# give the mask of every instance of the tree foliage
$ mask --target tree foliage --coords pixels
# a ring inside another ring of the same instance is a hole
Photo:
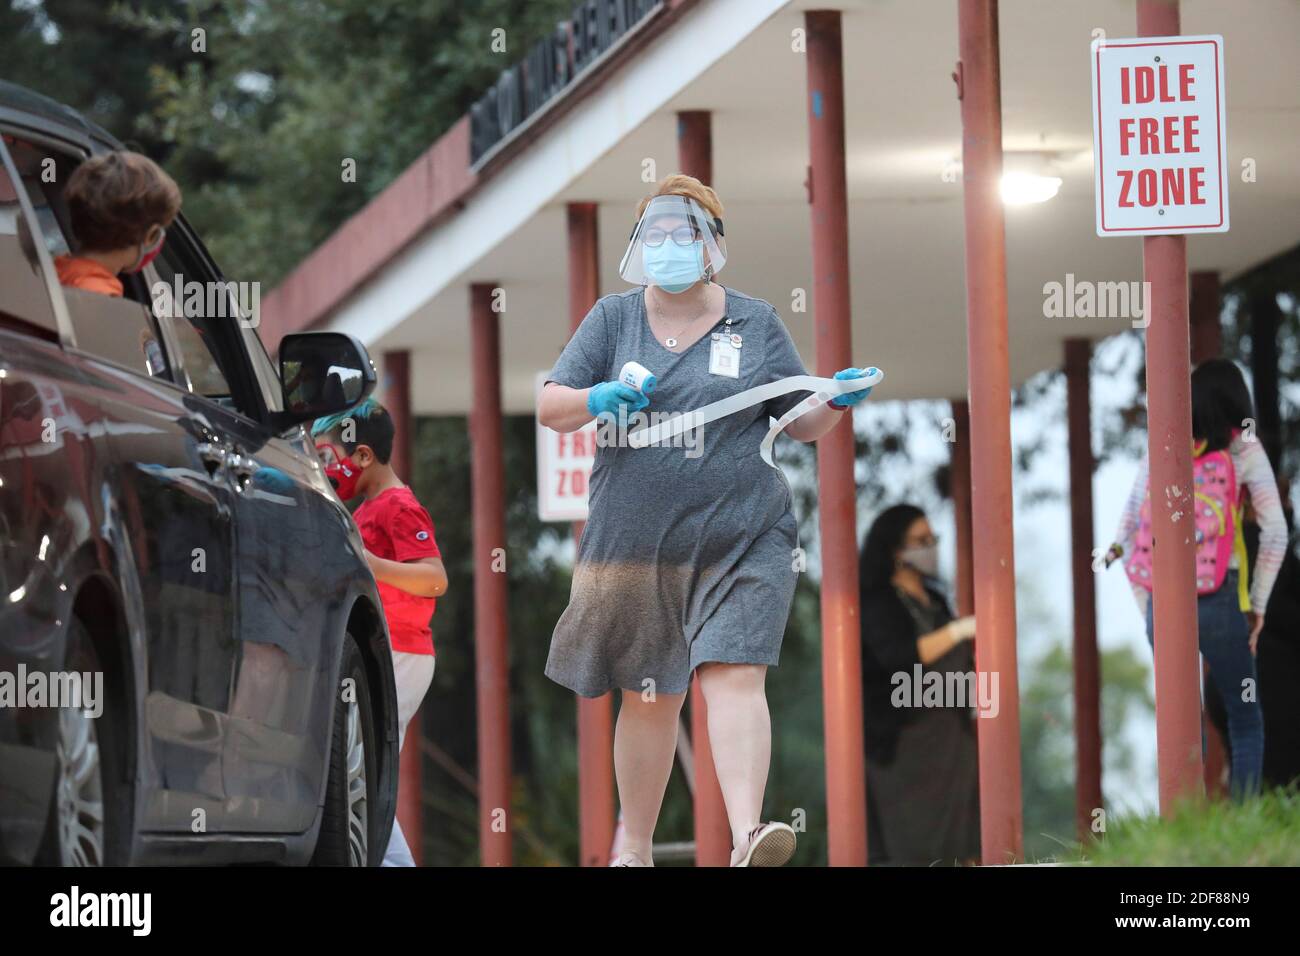
[[[4,77],[73,106],[117,136],[162,161],[184,190],[184,211],[231,278],[260,280],[268,288],[394,179],[460,117],[499,73],[571,11],[572,0],[273,0],[140,0],[106,3],[101,0],[15,0],[0,12],[0,59]],[[492,30],[505,30],[505,51],[493,51]],[[344,161],[355,162],[355,182],[344,181]]]

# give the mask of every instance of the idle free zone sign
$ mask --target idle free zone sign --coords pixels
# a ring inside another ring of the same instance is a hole
[[[1092,71],[1097,234],[1101,236],[1225,232],[1229,229],[1223,47],[1221,36],[1188,36],[1092,41]]]

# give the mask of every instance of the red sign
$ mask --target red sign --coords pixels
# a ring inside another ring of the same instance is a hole
[[[588,514],[588,484],[596,450],[596,424],[594,420],[575,432],[561,433],[542,426],[539,422],[536,426],[539,518],[543,521],[566,522],[587,520]],[[540,373],[537,390],[539,394],[544,381],[546,373]]]

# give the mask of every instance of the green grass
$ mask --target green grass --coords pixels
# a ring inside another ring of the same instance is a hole
[[[1116,819],[1099,841],[1077,848],[1084,862],[1104,866],[1300,866],[1300,792],[1293,790],[1272,792],[1242,803],[1219,801],[1183,804],[1169,819],[1153,816]]]

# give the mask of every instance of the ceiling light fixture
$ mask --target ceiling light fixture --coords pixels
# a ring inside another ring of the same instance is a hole
[[[1003,174],[1000,184],[1000,190],[1004,205],[1016,206],[1042,203],[1054,198],[1058,193],[1063,181],[1060,177],[1021,171],[1008,171]]]

